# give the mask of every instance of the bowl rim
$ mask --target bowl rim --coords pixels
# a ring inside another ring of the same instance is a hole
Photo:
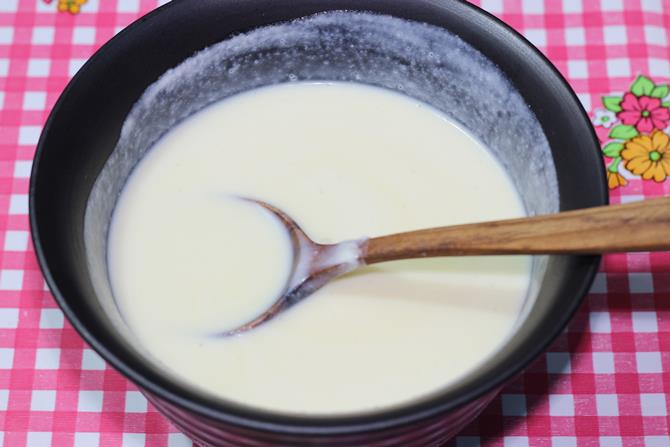
[[[599,268],[600,256],[581,257],[589,260],[582,282],[567,312],[561,315],[554,327],[534,348],[525,352],[517,367],[506,370],[494,379],[466,393],[460,392],[455,396],[453,390],[436,391],[418,402],[411,401],[400,405],[362,414],[323,416],[294,415],[241,406],[217,398],[217,407],[183,396],[191,392],[180,393],[166,389],[135,369],[111,350],[90,331],[86,322],[81,319],[60,290],[50,267],[47,262],[40,236],[40,227],[36,213],[35,194],[37,176],[46,146],[47,135],[66,98],[76,87],[78,79],[107,52],[114,48],[136,29],[145,26],[170,9],[184,7],[189,0],[174,0],[140,17],[113,37],[93,54],[67,84],[51,111],[41,133],[34,156],[29,187],[29,206],[31,237],[40,268],[54,298],[71,324],[81,337],[118,372],[154,397],[210,419],[227,422],[240,427],[270,432],[324,434],[349,434],[373,431],[391,427],[396,427],[424,420],[452,411],[478,399],[495,392],[510,379],[522,371],[534,360],[545,351],[568,323],[581,304]],[[591,121],[568,82],[548,58],[519,33],[500,19],[482,9],[463,0],[451,0],[451,2],[464,7],[509,34],[551,71],[567,95],[573,102],[577,120]],[[604,205],[610,203],[604,169],[594,173],[600,186],[599,201]],[[600,153],[598,138],[591,126],[591,140],[588,144]],[[169,381],[178,391],[186,391],[184,387],[173,381]],[[434,2],[434,0],[415,0],[419,2]],[[355,11],[369,11],[361,8]]]

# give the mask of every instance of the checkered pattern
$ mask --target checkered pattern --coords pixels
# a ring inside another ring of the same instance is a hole
[[[164,0],[88,0],[79,15],[57,14],[55,1],[48,5],[40,0],[0,0],[0,444],[9,447],[90,447],[191,446],[190,442],[165,421],[146,401],[138,391],[88,348],[66,321],[45,287],[29,239],[27,196],[31,161],[42,124],[66,82],[96,49],[126,25]],[[540,446],[669,447],[670,343],[670,254],[633,253],[606,257],[590,295],[574,321],[551,349],[503,392],[476,422],[450,443],[456,447],[493,446],[516,447]],[[657,82],[670,82],[670,2],[663,0],[480,0],[475,2],[523,33],[544,52],[567,77],[587,110],[599,107],[600,95],[624,92],[637,73],[647,74]],[[612,202],[626,202],[670,193],[670,181],[660,184],[631,178],[629,185],[612,193]]]
[[[611,447],[634,446],[669,447],[670,347],[670,255],[666,253],[631,253],[606,256],[589,296],[570,326],[543,357],[539,359],[516,381],[505,389],[481,417],[462,432],[454,442],[457,447],[469,447],[479,445],[513,447],[543,446],[560,447],[594,446]],[[658,83],[670,82],[670,3],[666,0],[581,0],[544,1],[528,0],[480,0],[479,4],[521,32],[548,56],[569,81],[587,110],[601,108],[600,96],[625,92],[637,74],[646,74]],[[612,203],[623,203],[661,195],[670,195],[670,181],[660,184],[626,175],[630,184],[611,193]],[[631,229],[630,237],[635,237],[635,230]]]

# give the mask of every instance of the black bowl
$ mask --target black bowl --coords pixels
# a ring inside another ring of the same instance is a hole
[[[287,2],[272,0],[201,0],[197,1],[176,0],[137,21],[98,51],[69,84],[52,111],[39,142],[30,184],[30,213],[34,246],[45,277],[65,315],[85,340],[121,373],[137,384],[158,409],[187,434],[202,445],[275,445],[410,446],[434,445],[449,438],[482,410],[504,384],[538,356],[566,325],[589,288],[601,258],[593,256],[553,256],[548,259],[535,303],[523,324],[499,353],[464,381],[431,397],[392,409],[365,414],[331,417],[302,417],[270,413],[216,399],[176,383],[140,356],[114,329],[99,302],[91,280],[84,240],[84,225],[87,202],[95,180],[118,141],[124,120],[144,90],[164,73],[204,47],[258,27],[331,10],[368,11],[426,23],[450,30],[499,67],[523,98],[539,122],[549,144],[555,166],[561,211],[607,204],[608,195],[597,139],[579,102],[561,75],[533,46],[499,20],[464,2],[441,0],[294,0]]]

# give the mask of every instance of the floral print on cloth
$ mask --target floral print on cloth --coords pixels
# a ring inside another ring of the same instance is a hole
[[[644,180],[663,182],[670,176],[670,102],[668,85],[655,83],[648,77],[641,75],[635,79],[628,91],[622,95],[602,96],[603,109],[594,110],[593,122],[603,143],[602,150],[607,160],[607,177],[609,189],[614,189],[628,185],[624,170],[635,176],[639,176]]]
[[[68,12],[72,14],[76,14],[80,12],[81,6],[87,2],[87,0],[57,0],[58,5],[57,7],[58,11],[63,12]],[[45,3],[50,4],[54,0],[43,0]]]

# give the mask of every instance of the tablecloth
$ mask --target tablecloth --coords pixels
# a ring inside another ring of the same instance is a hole
[[[40,273],[29,237],[28,188],[31,161],[43,122],[66,83],[92,53],[126,25],[166,1],[148,0],[0,0],[0,444],[9,447],[90,447],[191,446],[190,442],[157,413],[138,391],[85,344],[63,317],[51,296]],[[486,409],[482,416],[449,443],[457,447],[492,446],[517,447],[537,446],[670,447],[668,404],[670,393],[670,253],[635,253],[606,256],[589,296],[563,335]],[[670,0],[481,0],[475,2],[522,33],[542,51],[567,78],[592,118],[602,144],[614,204],[669,194],[670,152],[667,135],[670,118],[667,83],[670,79]],[[630,228],[629,237],[636,238],[636,228]]]

